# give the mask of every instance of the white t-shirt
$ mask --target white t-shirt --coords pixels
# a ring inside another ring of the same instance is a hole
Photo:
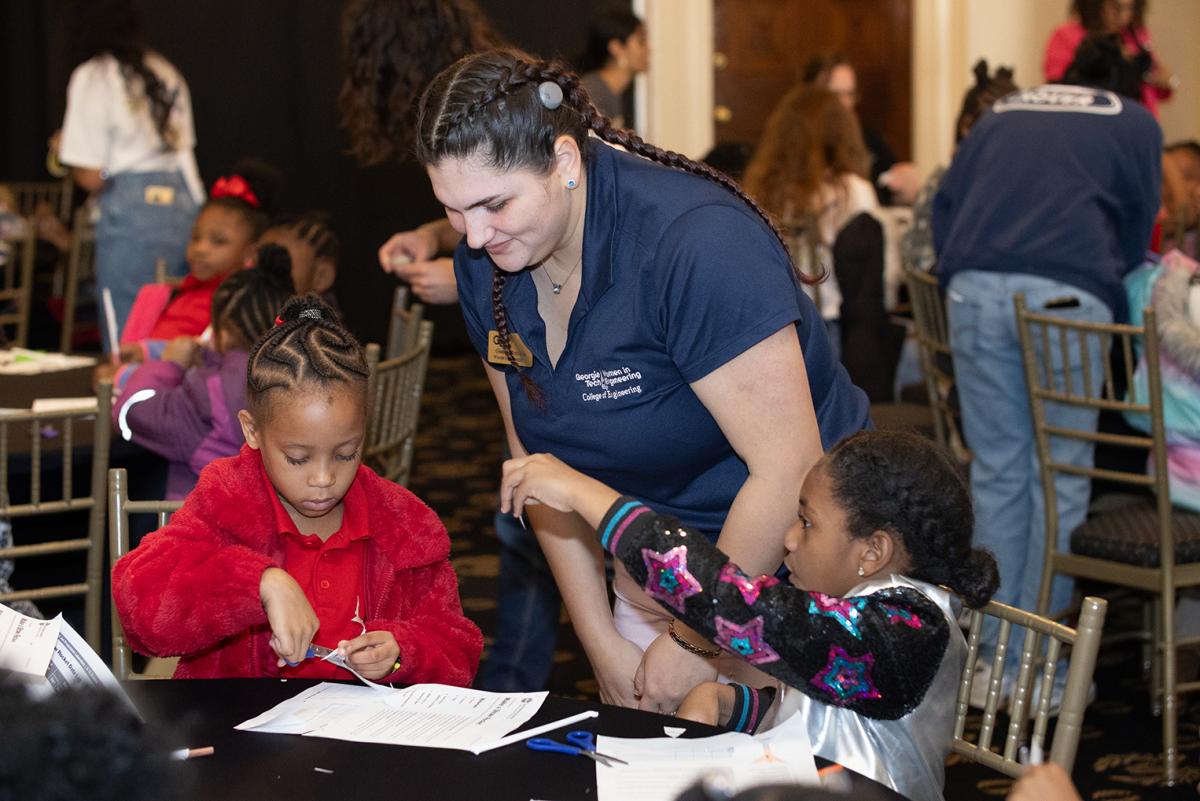
[[[185,81],[175,68],[158,54],[147,52],[146,65],[158,75],[169,91],[178,91],[168,119],[175,149],[166,149],[155,127],[139,80],[133,79],[133,94],[129,92],[118,61],[110,55],[102,54],[78,66],[73,72],[68,86],[66,111],[62,128],[60,159],[64,164],[103,171],[108,174],[180,170],[187,181],[190,192],[197,203],[203,202],[204,194],[194,156],[195,136],[190,95]]]

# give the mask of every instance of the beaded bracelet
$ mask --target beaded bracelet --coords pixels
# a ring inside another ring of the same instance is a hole
[[[690,653],[706,658],[714,658],[721,655],[721,651],[718,649],[709,650],[696,646],[682,638],[675,630],[674,625],[676,620],[672,619],[669,623],[668,628],[668,632],[672,640],[679,646]]]

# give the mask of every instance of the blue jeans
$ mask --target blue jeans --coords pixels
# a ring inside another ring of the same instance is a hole
[[[553,576],[532,530],[524,529],[512,516],[496,512],[495,527],[501,547],[498,603],[495,636],[474,686],[480,689],[495,692],[530,692],[544,689],[553,664],[561,599]]]
[[[115,329],[119,337],[140,287],[154,281],[157,261],[165,260],[168,276],[181,276],[187,273],[186,250],[197,209],[182,175],[177,172],[149,172],[145,173],[120,173],[107,179],[99,196],[100,217],[96,227],[96,286],[98,307],[101,311],[101,329],[105,352],[111,352],[116,343],[109,343],[107,317],[104,308],[103,291],[107,288],[111,294],[116,320]]]
[[[1028,309],[1077,321],[1112,322],[1112,310],[1095,296],[1071,285],[1035,275],[966,271],[951,277],[947,297],[951,346],[966,443],[972,451],[971,487],[975,516],[975,544],[994,553],[1000,569],[1000,587],[994,599],[1027,610],[1036,610],[1045,553],[1045,507],[1012,296],[1024,292]],[[1059,549],[1066,549],[1071,531],[1085,520],[1090,493],[1089,478],[1059,475],[1056,481]],[[1098,412],[1048,403],[1045,414],[1049,424],[1096,430]],[[1055,460],[1082,466],[1093,465],[1093,445],[1054,437],[1051,446]],[[1102,360],[1109,357],[1095,346],[1089,354],[1070,353],[1071,380],[1077,388],[1083,385],[1083,360],[1089,359],[1096,392],[1103,375]],[[1057,578],[1052,585],[1049,612],[1059,611],[1070,603],[1073,586],[1069,578]],[[1079,306],[1071,308],[1045,309],[1048,300],[1078,298]],[[995,628],[984,633],[987,650],[994,644]],[[1063,365],[1055,364],[1056,382],[1063,381]]]

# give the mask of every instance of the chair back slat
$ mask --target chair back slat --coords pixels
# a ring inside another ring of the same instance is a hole
[[[44,203],[50,206],[61,221],[65,223],[69,221],[71,208],[73,204],[73,181],[69,176],[59,181],[47,182],[17,182],[5,184],[12,191],[16,199],[17,212],[23,216],[33,216],[39,205]]]
[[[1018,756],[1023,745],[1039,750],[1070,773],[1074,762],[1107,607],[1104,599],[1086,597],[1077,627],[1073,629],[1042,616],[995,602],[968,612],[967,656],[960,683],[955,720],[952,749],[956,753],[1015,778],[1024,770]],[[979,733],[974,743],[966,737],[966,716],[980,650],[981,631],[986,618],[996,620],[999,630]],[[1007,708],[1009,720],[1003,743],[997,747],[992,745],[1001,700],[1010,643],[1014,630],[1025,631]],[[1067,656],[1065,686],[1051,747],[1045,748],[1055,679],[1064,652]]]
[[[390,318],[387,345],[384,355],[384,359],[392,359],[413,350],[418,344],[424,308],[422,303],[408,304],[408,287],[400,286],[395,290]]]
[[[0,559],[49,556],[72,552],[87,552],[83,581],[55,587],[37,587],[17,593],[0,594],[0,602],[25,598],[85,596],[85,638],[93,649],[99,650],[103,582],[105,483],[111,434],[111,384],[105,380],[98,386],[96,408],[73,411],[22,412],[0,416],[0,516],[15,518],[55,514],[76,510],[88,510],[87,536],[59,538],[35,545],[0,549]],[[61,456],[61,497],[48,499],[43,496],[43,470],[58,460],[43,460],[43,432],[52,427],[59,433],[53,441],[56,454]],[[14,493],[13,480],[18,473],[12,469],[10,462],[26,455],[11,449],[9,431],[13,427],[30,432],[28,493]],[[74,462],[80,455],[74,434],[76,422],[91,424],[90,479],[86,488],[78,488],[73,477]],[[13,503],[12,498],[28,495],[28,501]]]
[[[109,558],[113,564],[129,551],[130,531],[130,516],[153,514],[159,529],[166,525],[172,513],[181,507],[182,501],[131,501],[128,496],[128,478],[124,467],[108,471]],[[144,678],[133,670],[133,651],[128,645],[114,601],[110,604],[112,648],[112,669],[118,679]]]
[[[0,342],[23,347],[28,344],[29,319],[33,287],[33,279],[37,240],[35,223],[30,218],[24,227],[24,234],[18,238],[0,241]]]
[[[960,433],[957,410],[953,398],[954,378],[951,366],[951,352],[946,314],[937,277],[924,271],[907,268],[904,274],[911,304],[919,358],[931,409],[935,439],[964,463],[970,461],[970,454]]]
[[[373,344],[367,347],[367,360],[371,375],[369,390],[372,406],[363,458],[363,462],[382,476],[402,485],[406,485],[411,474],[414,443],[432,339],[433,324],[429,321],[421,321],[418,330],[417,343],[412,349],[398,357],[379,362],[379,347]]]
[[[95,228],[85,210],[80,208],[74,220],[72,242],[68,254],[66,274],[64,284],[64,297],[63,320],[60,338],[60,351],[66,353],[72,350],[75,326],[80,300],[80,286],[95,277]]]

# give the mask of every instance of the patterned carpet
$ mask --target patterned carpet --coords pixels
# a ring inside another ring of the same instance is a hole
[[[502,424],[476,356],[437,356],[431,360],[416,451],[412,489],[438,511],[451,534],[453,562],[458,571],[465,610],[487,636],[493,629],[499,556],[491,525],[502,450]],[[1134,646],[1118,645],[1103,648],[1096,674],[1099,696],[1088,710],[1074,775],[1083,797],[1089,801],[1160,801],[1197,798],[1196,784],[1200,781],[1200,704],[1193,702],[1180,717],[1181,783],[1173,789],[1161,785],[1159,720],[1151,715]],[[556,664],[547,690],[559,695],[596,698],[596,684],[565,614],[561,620]],[[1003,798],[1011,783],[992,771],[951,758],[947,771],[946,799]],[[1109,632],[1118,628],[1125,615],[1119,610],[1110,615]],[[969,720],[970,731],[978,731],[979,717]]]

